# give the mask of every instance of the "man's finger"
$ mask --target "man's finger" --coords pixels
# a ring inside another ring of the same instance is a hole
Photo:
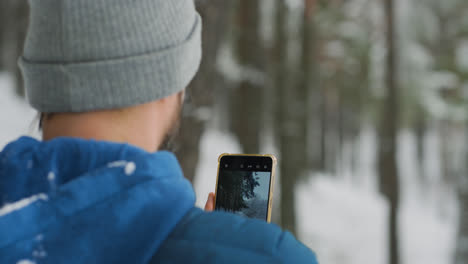
[[[207,201],[205,207],[205,211],[213,211],[214,209],[214,197],[215,197],[214,193],[209,193]]]

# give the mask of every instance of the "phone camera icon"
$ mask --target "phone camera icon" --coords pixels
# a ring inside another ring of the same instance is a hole
[[[228,168],[228,164],[225,164],[225,168]]]

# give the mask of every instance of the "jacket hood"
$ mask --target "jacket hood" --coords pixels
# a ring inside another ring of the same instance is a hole
[[[194,206],[195,196],[191,185],[183,176],[175,156],[168,152],[150,153],[129,145],[98,141],[67,138],[58,138],[44,143],[28,137],[23,137],[6,146],[0,154],[0,263],[63,263],[145,263],[156,253],[159,247],[182,217]]]

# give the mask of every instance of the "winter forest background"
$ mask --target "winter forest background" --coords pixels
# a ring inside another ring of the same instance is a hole
[[[200,0],[195,3],[204,19],[203,46],[204,56],[200,71],[188,89],[189,99],[185,109],[181,135],[177,142],[177,153],[187,178],[193,182],[198,197],[197,205],[204,206],[209,191],[215,191],[217,155],[225,152],[272,153],[279,158],[279,172],[276,182],[273,221],[297,235],[300,240],[315,250],[321,263],[373,263],[424,263],[429,264],[468,263],[468,71],[468,0]],[[23,133],[38,136],[33,121],[36,113],[26,105],[16,60],[22,49],[28,14],[26,0],[1,0],[0,6],[0,148]]]

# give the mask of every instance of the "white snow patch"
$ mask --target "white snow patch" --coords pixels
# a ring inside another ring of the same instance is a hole
[[[136,168],[136,164],[133,162],[128,162],[126,165],[124,171],[125,169],[125,174],[128,176],[132,175],[135,172]]]
[[[333,58],[342,58],[346,56],[346,51],[344,45],[341,41],[331,41],[326,47],[326,51],[327,55]]]
[[[45,194],[41,193],[41,194],[34,195],[30,197],[26,198],[25,198],[14,203],[9,204],[5,204],[1,209],[0,207],[0,217],[21,209],[39,200],[47,201],[49,197]]]
[[[304,4],[302,0],[287,0],[286,3],[287,7],[289,7],[291,9],[296,9],[301,8],[305,5]]]
[[[468,70],[468,39],[464,39],[458,46],[456,52],[456,62],[457,64],[461,69]]]
[[[197,120],[204,121],[209,121],[213,116],[213,111],[211,108],[207,107],[199,107],[195,109],[194,108],[193,116],[195,116]]]
[[[430,89],[438,91],[438,90],[442,88],[447,89],[453,89],[459,85],[460,83],[460,79],[455,73],[448,71],[435,71],[431,73],[430,74],[426,80],[426,86]]]
[[[36,264],[36,262],[30,260],[24,259],[25,260],[21,260],[16,263],[18,264]]]
[[[236,59],[231,46],[225,44],[219,49],[217,62],[218,70],[224,78],[229,81],[237,83],[244,81],[248,81],[253,84],[260,85],[264,84],[266,79],[265,73],[253,67],[245,65],[241,65]]]
[[[387,203],[376,193],[350,185],[343,180],[331,175],[319,174],[313,174],[310,179],[296,185],[296,209],[298,233],[299,238],[316,252],[320,262],[327,263],[347,263],[351,264],[372,263],[384,263],[387,258],[386,247],[386,241],[382,238],[386,237]],[[362,254],[357,252],[367,252]]]
[[[415,263],[436,264],[451,263],[452,258],[456,244],[457,230],[453,217],[448,216],[444,216],[432,208],[421,206],[421,203],[416,203],[413,199],[411,203],[405,202],[400,210],[400,215],[399,220],[400,224],[399,228],[401,256],[405,263]]]

